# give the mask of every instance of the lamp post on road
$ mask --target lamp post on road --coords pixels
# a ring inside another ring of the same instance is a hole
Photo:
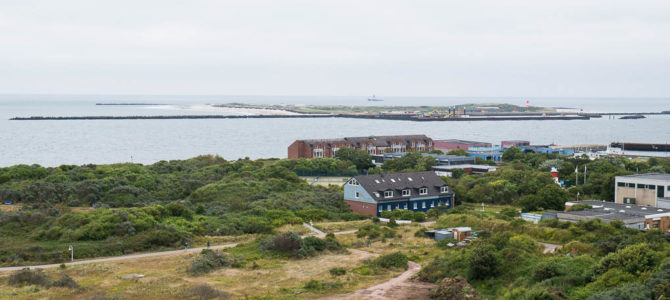
[[[68,250],[71,252],[71,261],[73,261],[73,247],[74,246],[70,245]]]

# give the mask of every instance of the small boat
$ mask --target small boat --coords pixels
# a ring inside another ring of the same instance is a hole
[[[375,98],[377,97],[373,94],[371,98],[368,98],[368,101],[384,101],[383,99]]]

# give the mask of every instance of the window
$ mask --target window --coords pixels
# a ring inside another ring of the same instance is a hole
[[[415,201],[413,204],[413,209],[416,210],[417,208],[417,204]]]
[[[443,193],[447,193],[448,191],[448,186],[444,186],[440,188],[440,192]]]
[[[424,208],[426,208],[426,203],[424,200],[422,203],[422,208],[426,209]]]
[[[380,196],[381,195],[377,192],[374,192],[375,197],[379,198]]]
[[[324,157],[324,153],[323,148],[317,148],[313,149],[313,157],[316,158],[322,158]]]
[[[393,191],[385,191],[384,193],[384,197],[387,198],[393,197]]]
[[[408,204],[406,203],[405,202],[404,207],[405,210],[408,209]]]
[[[427,195],[428,193],[428,189],[426,188],[420,188],[419,190],[419,194],[422,195]]]
[[[647,185],[647,188],[650,189],[655,190],[656,188],[656,186],[654,185]]]
[[[412,181],[414,180],[410,177],[408,177],[409,182],[410,181]]]
[[[360,193],[359,192],[355,192],[355,198],[359,199],[358,198],[360,197]]]
[[[643,184],[637,184],[637,188],[645,188],[645,185]]]
[[[658,190],[657,191],[657,197],[661,197],[661,198],[665,197],[665,192],[664,194],[665,188],[664,186],[659,186]]]
[[[355,179],[351,179],[349,183],[351,185],[356,185],[356,186],[360,185],[358,181]]]
[[[400,209],[400,205],[399,202],[396,206],[396,209]]]
[[[404,189],[406,190],[402,190],[402,196],[407,197],[405,196],[410,196],[411,194],[411,190],[409,189]]]
[[[618,182],[617,185],[619,187],[626,187],[626,183],[620,182]]]
[[[629,183],[626,185],[630,188],[634,188],[635,186],[635,184],[633,183]]]
[[[383,207],[383,205],[379,205],[378,210],[380,213],[382,211]]]
[[[432,208],[436,207],[435,206],[434,201],[431,201],[430,206]]]
[[[387,210],[390,211],[392,210],[392,206],[390,205],[391,204],[387,205]]]

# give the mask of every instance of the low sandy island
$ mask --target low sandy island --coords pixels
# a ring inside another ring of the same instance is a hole
[[[298,115],[302,115],[299,113],[282,110],[270,109],[243,108],[231,107],[219,107],[209,104],[198,104],[196,105],[172,105],[150,106],[146,107],[149,109],[177,110],[178,111],[207,112],[225,115]]]

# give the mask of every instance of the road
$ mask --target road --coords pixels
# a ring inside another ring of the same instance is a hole
[[[96,263],[114,261],[131,259],[147,257],[151,257],[167,255],[179,255],[181,254],[196,253],[208,247],[197,247],[187,249],[149,253],[128,255],[84,260],[79,260],[72,262],[65,263],[66,266],[92,263]],[[14,271],[24,269],[22,268],[40,269],[56,267],[60,266],[62,264],[47,264],[43,265],[20,266],[14,267],[4,267],[0,268],[0,272],[7,271]],[[209,249],[220,249],[234,247],[238,245],[238,243],[230,243],[232,244],[227,244],[211,246]]]

